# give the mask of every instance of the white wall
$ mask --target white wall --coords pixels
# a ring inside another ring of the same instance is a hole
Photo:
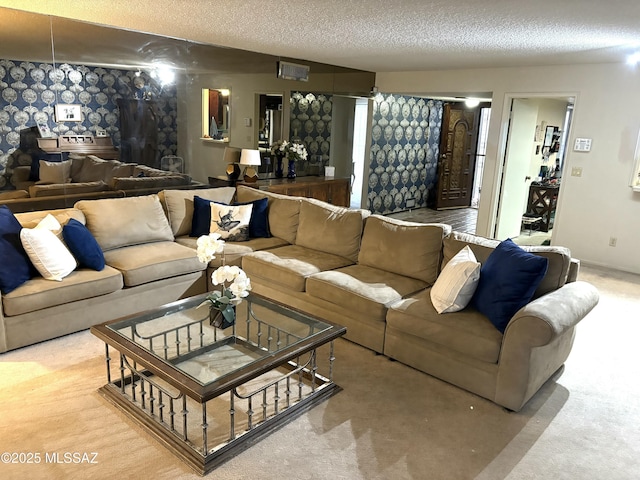
[[[640,193],[634,193],[628,185],[634,165],[635,146],[640,128],[640,118],[636,106],[640,101],[640,73],[624,64],[596,64],[543,67],[487,69],[414,72],[382,72],[377,74],[376,83],[381,91],[389,92],[429,94],[435,92],[457,94],[484,92],[492,92],[492,112],[478,220],[478,234],[490,235],[495,221],[498,181],[502,172],[503,148],[508,117],[508,106],[505,101],[513,97],[575,95],[576,101],[573,120],[568,139],[568,148],[552,243],[569,247],[573,255],[586,263],[608,266],[640,274],[640,256],[636,251],[640,238]],[[593,139],[590,153],[573,152],[572,146],[576,137]],[[582,168],[582,177],[570,176],[573,166]],[[610,247],[608,239],[613,236],[617,238],[617,247]]]

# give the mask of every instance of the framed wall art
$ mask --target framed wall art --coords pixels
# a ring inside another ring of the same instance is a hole
[[[37,125],[40,135],[41,138],[51,138],[55,137],[55,134],[50,130],[49,125],[45,122],[38,122]]]
[[[55,112],[56,122],[78,122],[82,121],[81,105],[77,104],[55,104]]]

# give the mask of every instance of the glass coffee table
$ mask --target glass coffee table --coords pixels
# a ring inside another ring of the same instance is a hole
[[[92,327],[91,332],[105,342],[107,384],[99,389],[100,393],[140,424],[174,453],[201,474],[205,474],[274,430],[340,390],[333,380],[334,348],[333,341],[347,332],[345,328],[305,314],[255,294],[250,294],[237,308],[237,319],[233,326],[223,330],[210,326],[208,305],[199,307],[205,298],[204,294]]]

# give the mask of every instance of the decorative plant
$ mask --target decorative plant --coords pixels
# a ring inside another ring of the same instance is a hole
[[[220,285],[223,289],[212,291],[198,307],[209,304],[211,309],[219,311],[222,315],[211,316],[212,325],[222,329],[234,324],[236,315],[235,308],[248,295],[251,288],[250,280],[242,269],[236,266],[223,265],[213,272],[211,278],[213,285]],[[197,254],[200,261],[207,263],[214,259],[216,253],[223,252],[224,242],[217,233],[200,236],[197,241]]]
[[[306,148],[303,144],[297,141],[278,140],[271,145],[271,153],[285,158],[290,161],[306,160],[308,156]]]

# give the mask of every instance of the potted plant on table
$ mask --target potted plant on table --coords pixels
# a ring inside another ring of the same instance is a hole
[[[250,280],[242,269],[236,266],[222,265],[213,272],[211,278],[213,285],[221,285],[221,290],[213,290],[198,307],[209,304],[210,310],[210,324],[215,327],[223,329],[231,326],[235,323],[236,315],[236,307],[248,295],[251,288]],[[197,238],[197,255],[200,261],[207,263],[214,259],[216,253],[223,253],[223,264],[224,262],[224,241],[217,232]]]

